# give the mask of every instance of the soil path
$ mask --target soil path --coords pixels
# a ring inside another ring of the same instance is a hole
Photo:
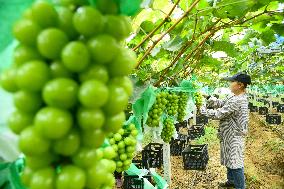
[[[264,118],[251,113],[249,127],[250,129],[246,144],[246,150],[245,169],[247,188],[250,189],[284,189],[284,141],[280,138],[279,134],[275,133],[272,129],[265,127],[263,122]],[[172,182],[171,189],[218,189],[218,183],[224,181],[226,178],[226,169],[220,165],[220,159],[219,155],[220,149],[218,140],[212,139],[207,141],[209,144],[209,153],[210,159],[205,171],[187,171],[183,169],[182,157],[178,156],[171,156],[172,168]],[[216,128],[218,124],[217,121],[213,121],[210,125]],[[284,127],[283,124],[277,127]]]

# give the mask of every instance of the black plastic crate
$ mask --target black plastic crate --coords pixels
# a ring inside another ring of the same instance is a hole
[[[151,175],[146,175],[141,178],[140,179],[138,175],[129,175],[126,173],[124,173],[123,185],[123,189],[144,189],[144,180],[142,179],[146,178],[149,182],[152,182]]]
[[[267,100],[265,100],[263,101],[264,105],[265,105],[269,107],[270,107],[270,102]]]
[[[277,114],[267,114],[266,117],[266,122],[269,124],[277,124],[277,125],[281,124],[281,115]]]
[[[250,108],[250,112],[258,112],[258,107],[256,106],[251,106]]]
[[[183,150],[185,151],[182,152],[184,168],[186,170],[203,170],[205,169],[209,159],[208,150],[208,145],[206,144],[202,144],[204,145],[190,145]]]
[[[190,142],[190,137],[189,139],[188,135],[179,134],[178,137],[179,138],[186,141],[186,145],[188,145]]]
[[[149,168],[159,168],[162,166],[163,162],[163,148],[162,150],[163,145],[158,143],[151,143],[146,146],[145,147],[142,151],[142,158],[143,166],[148,169]]]
[[[268,114],[268,108],[266,107],[259,107],[259,110],[258,111],[260,115],[264,115]]]
[[[185,119],[184,121],[180,123],[180,127],[185,128],[187,127],[188,123]]]
[[[208,117],[207,117],[203,115],[200,115],[196,116],[196,124],[207,124],[208,122]]]
[[[189,141],[188,136],[180,134],[179,134],[177,139],[175,139],[171,140],[170,147],[170,149],[171,155],[176,156],[181,156],[182,154],[182,152],[189,143]]]
[[[277,107],[277,112],[282,113],[284,113],[284,104],[279,104]]]
[[[135,159],[133,159],[132,162],[136,167],[140,169],[145,168],[145,166],[143,164],[142,158],[141,160]]]
[[[180,128],[186,128],[187,126],[187,121],[185,120],[186,121],[176,123],[175,126],[175,127],[178,132]]]
[[[272,102],[272,107],[275,108],[279,105],[279,102]]]
[[[205,131],[204,126],[203,124],[196,124],[198,125],[193,125],[193,126],[189,128],[188,133],[188,137],[189,139],[193,140],[200,137],[205,135]]]
[[[264,103],[264,105],[270,105],[269,101],[265,99],[259,99],[256,101]]]

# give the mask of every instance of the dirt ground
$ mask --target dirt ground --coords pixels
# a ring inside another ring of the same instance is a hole
[[[247,189],[284,189],[284,124],[273,127],[265,123],[265,118],[255,113],[250,113],[249,132],[246,142],[245,161],[245,172]],[[219,142],[215,134],[205,134],[206,138],[200,141],[208,144],[209,161],[205,170],[203,171],[184,170],[182,156],[171,156],[171,170],[172,176],[170,189],[218,189],[218,183],[226,180],[226,168],[220,165],[220,154],[219,156],[220,149]],[[210,121],[207,127],[216,132],[218,125],[218,121]],[[163,168],[156,170],[163,177]],[[187,130],[183,128],[180,132],[186,134]]]
[[[275,129],[265,126],[264,118],[256,114],[251,114],[249,126],[250,129],[246,144],[246,148],[245,171],[247,187],[249,189],[284,189],[284,142],[279,133],[275,132]],[[224,181],[226,178],[226,171],[224,167],[220,165],[219,150],[219,143],[215,141],[209,141],[209,149],[208,149],[210,158],[207,167],[205,171],[187,171],[183,170],[182,157],[178,156],[171,156],[172,166],[172,180],[171,189],[213,189],[218,188],[218,183]],[[210,126],[217,127],[217,123],[215,120]],[[280,125],[276,127],[284,127],[284,125]]]

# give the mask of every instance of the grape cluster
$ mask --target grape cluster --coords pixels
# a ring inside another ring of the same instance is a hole
[[[203,103],[203,97],[201,93],[199,92],[195,92],[194,95],[195,104],[198,110],[200,109]]]
[[[174,93],[169,93],[167,96],[168,103],[166,109],[168,115],[172,116],[177,115],[178,111],[179,96]]]
[[[147,125],[150,127],[159,127],[160,118],[167,105],[168,101],[167,99],[168,93],[166,92],[161,92],[156,95],[156,100],[152,107],[151,108],[148,114]]]
[[[19,148],[25,154],[27,164],[23,176],[23,183],[31,189],[47,188],[54,189],[103,189],[112,188],[114,184],[114,179],[111,173],[115,170],[115,164],[111,159],[117,154],[110,146],[102,150],[98,150],[103,143],[107,134],[119,131],[125,119],[124,111],[128,102],[128,98],[132,93],[132,82],[127,76],[131,73],[136,61],[136,56],[134,52],[124,47],[120,42],[131,33],[131,25],[127,17],[116,14],[119,6],[112,0],[105,1],[97,0],[97,9],[89,5],[87,0],[61,0],[63,5],[55,8],[52,4],[45,1],[37,1],[25,12],[23,16],[13,27],[13,35],[19,42],[19,46],[14,50],[13,59],[13,66],[1,75],[0,84],[5,90],[14,93],[14,102],[16,110],[11,116],[8,121],[9,126],[14,133],[19,134]]]
[[[164,120],[163,124],[163,128],[161,133],[161,137],[164,142],[169,143],[171,140],[173,136],[175,129],[174,123],[173,119],[169,118],[168,118]]]
[[[117,172],[121,172],[128,169],[132,161],[136,147],[137,141],[136,142],[136,137],[138,133],[137,129],[136,129],[134,124],[130,124],[129,126],[125,126],[122,128],[116,133],[111,135],[110,139],[109,137],[109,142],[114,150],[117,152],[116,157],[115,156],[114,160],[116,163],[116,170]]]
[[[186,116],[186,108],[188,100],[189,97],[187,93],[183,92],[180,92],[179,95],[178,111],[177,121],[180,122],[182,122],[184,119],[185,114]]]

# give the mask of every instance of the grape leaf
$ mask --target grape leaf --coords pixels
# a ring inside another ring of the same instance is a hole
[[[170,51],[176,51],[180,49],[182,45],[183,41],[183,40],[180,36],[176,36],[176,37],[167,42],[166,41],[163,45],[163,48]]]
[[[217,6],[214,12],[214,16],[221,18],[228,18],[232,19],[236,17],[240,17],[244,15],[255,5],[255,1],[253,0],[224,0],[217,3]]]
[[[160,52],[161,48],[162,47],[156,47],[152,50],[151,55],[152,56],[154,57]]]
[[[237,55],[237,51],[235,47],[235,44],[231,43],[227,41],[214,41],[213,44],[212,48],[214,52],[215,51],[222,51],[224,52],[229,56],[233,57]]]
[[[199,1],[199,2],[197,6],[197,9],[203,9],[209,7],[209,4],[207,0],[203,0]]]
[[[256,31],[252,30],[248,30],[247,32],[246,30],[246,34],[243,39],[238,42],[239,46],[240,45],[248,44],[248,42],[252,41],[250,40],[256,37],[258,33]]]
[[[273,30],[269,28],[268,28],[260,34],[260,38],[261,38],[265,45],[267,45],[275,41],[276,39],[275,34]]]
[[[168,74],[169,77],[175,74],[176,73],[180,73],[178,72],[182,71],[183,67],[184,69],[183,62],[182,60],[179,60],[173,68],[171,68]]]
[[[284,24],[283,23],[281,24],[273,24],[271,28],[272,29],[278,34],[283,36],[284,34]]]
[[[188,8],[190,4],[191,0],[180,0],[179,5],[178,3],[178,7],[182,9],[184,11],[186,11]],[[175,3],[178,1],[176,0],[172,1]]]
[[[212,57],[213,56],[204,55],[200,61],[200,66],[205,66],[214,68],[212,67],[218,67],[223,63],[217,59]]]

